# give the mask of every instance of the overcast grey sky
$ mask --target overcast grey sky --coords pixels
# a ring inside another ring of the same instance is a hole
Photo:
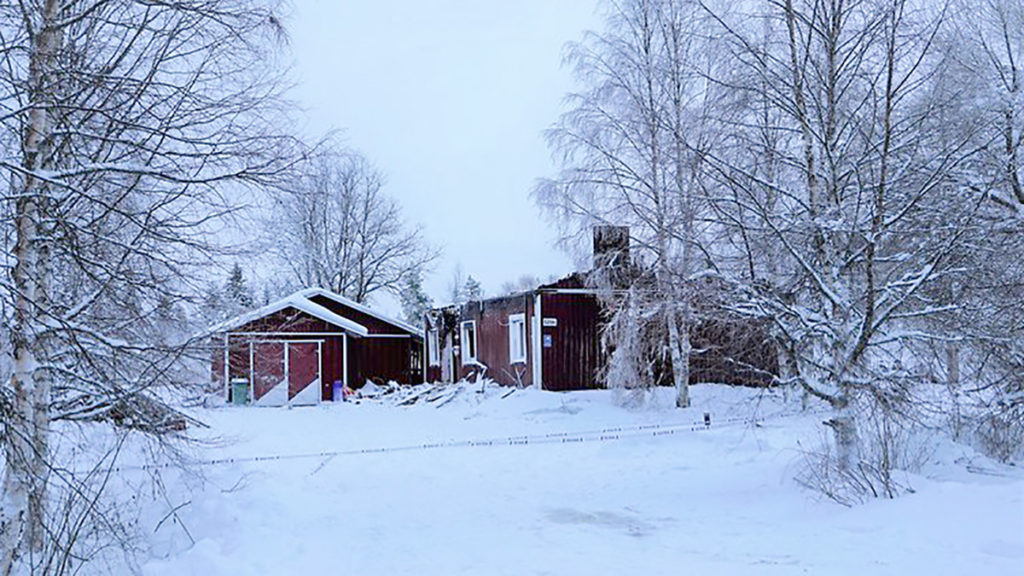
[[[562,65],[563,45],[598,25],[594,0],[295,0],[290,32],[297,81],[294,97],[307,109],[309,135],[320,135],[333,128],[344,130],[346,143],[365,152],[388,176],[387,191],[402,203],[407,218],[424,225],[427,238],[444,249],[444,257],[426,281],[428,293],[442,300],[455,263],[481,281],[487,293],[494,294],[503,282],[527,273],[543,277],[572,271],[572,261],[552,246],[555,236],[528,195],[535,179],[554,171],[542,134],[563,108],[563,95],[573,87],[570,71]]]

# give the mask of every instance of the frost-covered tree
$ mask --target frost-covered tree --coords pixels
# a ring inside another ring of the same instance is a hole
[[[562,172],[537,186],[536,199],[562,224],[568,244],[581,244],[593,225],[620,224],[631,227],[636,266],[625,283],[606,282],[612,315],[605,332],[611,360],[605,376],[630,385],[655,379],[664,366],[640,357],[660,348],[645,341],[668,342],[668,361],[675,370],[686,356],[685,328],[698,312],[692,278],[715,276],[730,293],[713,313],[742,314],[770,321],[781,358],[780,384],[795,384],[832,407],[830,461],[846,480],[869,469],[882,484],[879,494],[892,494],[893,427],[918,425],[920,413],[922,386],[946,382],[955,430],[961,427],[957,404],[964,396],[976,408],[973,424],[990,450],[1003,458],[1018,451],[1024,432],[1024,316],[1020,305],[1024,246],[1021,150],[1024,139],[1021,63],[1024,59],[1024,5],[1015,0],[926,2],[922,0],[781,0],[769,3],[668,0],[609,1],[610,26],[569,49],[584,90],[570,97],[570,109],[548,134],[555,151],[561,154]]]
[[[404,282],[404,286],[399,293],[399,298],[402,308],[403,317],[407,323],[417,326],[422,326],[425,315],[433,306],[433,301],[426,293],[423,287],[422,278],[422,274],[418,272],[409,276]]]
[[[472,275],[468,275],[465,283],[463,287],[463,291],[466,301],[478,301],[483,298],[484,294],[483,288],[479,281],[475,279]]]
[[[932,347],[938,372],[945,379],[953,399],[950,418],[955,435],[972,434],[986,451],[1004,460],[1024,453],[1024,329],[1024,307],[1019,306],[1024,280],[1024,168],[1021,161],[1024,154],[1024,68],[1024,3],[1007,0],[988,0],[981,2],[954,2],[951,7],[953,16],[941,39],[944,50],[944,76],[943,97],[950,103],[944,116],[955,120],[938,126],[952,138],[961,137],[963,124],[972,125],[971,146],[977,152],[956,175],[966,193],[946,198],[949,212],[976,211],[978,217],[966,234],[967,238],[951,255],[957,265],[932,292],[954,299],[957,307],[927,322],[929,329],[941,331],[949,339]]]
[[[948,102],[939,86],[944,66],[935,42],[947,20],[947,12],[928,3],[899,1],[787,1],[717,15],[719,33],[732,40],[740,66],[721,80],[737,87],[731,107],[721,113],[733,120],[729,145],[717,148],[710,159],[723,192],[718,195],[719,217],[733,227],[732,243],[737,254],[749,254],[750,271],[744,273],[751,312],[771,318],[781,342],[791,357],[792,378],[835,410],[828,424],[834,433],[834,452],[840,473],[855,473],[863,455],[858,419],[897,407],[917,373],[904,352],[911,343],[944,337],[920,327],[919,320],[942,314],[956,303],[928,292],[957,267],[950,257],[962,245],[976,215],[976,204],[949,211],[948,200],[959,192],[958,176],[971,160],[973,125],[948,114]],[[762,258],[763,251],[749,242],[752,235],[777,247],[775,259]]]
[[[632,350],[657,350],[663,365],[670,365],[680,408],[689,405],[690,328],[694,325],[691,281],[714,266],[702,249],[702,241],[710,232],[701,216],[707,212],[705,156],[716,137],[710,112],[721,87],[710,81],[711,71],[717,66],[713,40],[704,33],[708,17],[700,2],[685,0],[628,0],[609,3],[605,31],[588,34],[583,42],[569,45],[570,60],[584,89],[570,96],[570,109],[547,133],[550,147],[560,155],[562,167],[558,177],[541,181],[534,192],[538,201],[560,225],[567,245],[584,243],[594,225],[628,225],[635,259],[642,264],[641,287],[630,302],[618,297],[605,298],[610,311],[661,323],[666,329],[643,331],[658,338],[666,337],[664,345],[628,347]],[[636,358],[629,365],[647,365]],[[624,359],[621,351],[612,358]]]
[[[409,276],[420,273],[437,258],[438,252],[424,240],[422,228],[407,223],[397,202],[384,191],[384,174],[358,152],[342,149],[330,140],[303,165],[300,174],[286,184],[274,198],[267,216],[267,228],[272,248],[299,285],[325,287],[359,302],[366,302],[381,289],[398,295]]]
[[[240,309],[245,309],[253,307],[254,301],[240,265],[236,262],[232,268],[224,288],[224,293],[226,297],[232,305]]]
[[[502,283],[501,292],[504,295],[510,295],[535,289],[542,283],[536,276],[529,274],[520,275],[515,281],[507,281]]]
[[[96,463],[93,474],[81,475],[81,465],[52,442],[60,421],[116,423],[121,433],[142,432],[161,438],[157,445],[170,446],[182,419],[168,403],[169,389],[188,380],[182,359],[189,349],[184,326],[170,344],[166,325],[177,317],[173,307],[198,295],[193,282],[211,263],[210,234],[250,185],[266,185],[291,164],[292,140],[282,129],[279,87],[273,48],[281,32],[276,3],[244,0],[183,0],[169,3],[128,0],[0,0],[0,167],[6,187],[2,226],[11,250],[4,253],[0,291],[13,361],[9,378],[0,385],[4,470],[0,510],[0,572],[59,573],[90,556],[85,551],[106,549],[111,543],[97,539],[122,525],[99,499],[112,460]],[[92,423],[70,429],[90,433]]]
[[[459,262],[453,269],[447,287],[447,298],[450,304],[460,306],[468,301],[465,290],[466,278],[462,265]]]

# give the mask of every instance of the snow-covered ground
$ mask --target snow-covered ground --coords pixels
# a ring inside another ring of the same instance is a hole
[[[693,389],[693,409],[672,409],[669,391],[640,408],[620,408],[607,390],[561,394],[526,390],[504,397],[508,390],[465,388],[451,399],[399,407],[391,399],[290,409],[218,408],[197,413],[224,442],[206,456],[243,460],[204,467],[207,483],[191,493],[172,491],[166,508],[153,504],[143,522],[152,525],[180,503],[178,523],[171,517],[153,533],[143,571],[147,575],[214,574],[518,574],[686,574],[978,574],[988,576],[1024,574],[1024,475],[1016,468],[996,465],[961,447],[940,443],[924,473],[906,478],[916,492],[894,500],[878,500],[847,509],[799,487],[793,478],[802,459],[801,450],[818,442],[821,414],[799,412],[798,402],[785,402],[781,395],[719,386],[698,386]],[[346,451],[340,455],[251,462],[245,458]],[[692,429],[707,410],[713,416],[711,429]],[[355,455],[352,450],[393,447],[407,449]],[[764,420],[757,426],[737,422],[755,413]],[[413,449],[414,445],[447,443],[458,446]],[[489,439],[496,443],[471,446],[462,441]]]

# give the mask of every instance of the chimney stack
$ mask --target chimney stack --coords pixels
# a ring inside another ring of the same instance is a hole
[[[593,267],[595,271],[606,270],[613,284],[617,286],[625,284],[626,276],[630,263],[630,256],[629,251],[630,245],[629,226],[622,226],[601,225],[593,227]]]

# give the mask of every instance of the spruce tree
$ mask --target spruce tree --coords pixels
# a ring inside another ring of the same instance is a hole
[[[240,308],[249,308],[253,306],[254,302],[248,287],[242,269],[236,261],[225,286],[225,294],[227,299],[234,305]]]
[[[421,326],[423,321],[424,314],[433,306],[433,301],[425,292],[422,285],[422,279],[420,271],[409,275],[405,281],[399,296],[402,308],[403,316],[405,321],[416,326]]]

